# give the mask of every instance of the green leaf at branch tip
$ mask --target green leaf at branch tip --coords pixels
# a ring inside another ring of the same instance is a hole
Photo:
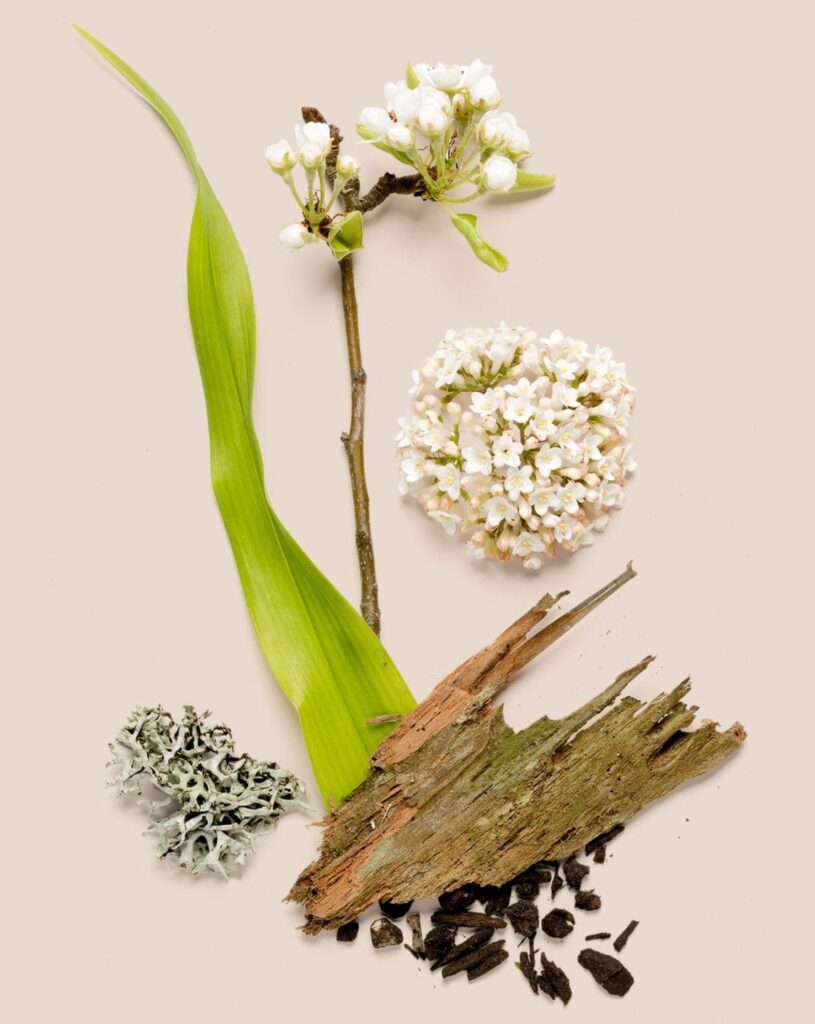
[[[526,194],[530,195],[546,191],[554,186],[556,179],[554,175],[537,174],[520,170],[517,174],[515,185],[509,190],[508,195]]]
[[[157,93],[115,54],[80,28],[79,33],[126,78],[163,118],[183,149],[198,186],[189,241],[187,275],[190,318],[207,408],[213,486],[238,570],[251,620],[265,657],[280,686],[297,711],[316,778],[326,804],[339,803],[366,777],[370,755],[393,726],[365,726],[366,720],[386,714],[405,714],[416,705],[411,693],[376,636],[291,537],[270,506],[265,493],[263,465],[252,419],[252,399],[255,358],[255,315],[251,284],[244,258],[229,221],[199,165],[192,144],[178,118]]]
[[[328,242],[331,249],[338,261],[363,247],[363,218],[360,211],[353,211],[335,222],[329,230]]]
[[[478,229],[476,216],[471,214],[451,214],[450,218],[456,229],[464,235],[477,257],[483,262],[498,272],[504,272],[508,266],[508,262],[506,258],[483,238]]]
[[[408,64],[405,73],[405,81],[408,88],[413,89],[417,87],[420,83],[420,80],[412,64]]]

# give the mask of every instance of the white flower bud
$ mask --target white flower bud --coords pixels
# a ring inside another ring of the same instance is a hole
[[[446,130],[448,123],[448,119],[445,113],[438,107],[432,103],[425,103],[420,107],[418,118],[418,122],[420,129],[432,138],[440,135]]]
[[[446,409],[448,415],[453,423],[458,423],[461,416],[462,410],[461,405],[455,402],[451,402],[447,404]]]
[[[495,79],[488,75],[480,78],[470,89],[470,100],[472,104],[476,109],[487,110],[497,107],[501,100]]]
[[[314,169],[324,164],[325,160],[325,154],[318,144],[307,142],[300,148],[299,158],[303,166],[307,169]]]
[[[291,250],[297,250],[301,248],[305,245],[317,240],[302,223],[293,223],[283,229],[279,234],[280,241],[285,247]]]
[[[280,139],[278,142],[269,146],[266,151],[266,159],[274,173],[282,174],[290,170],[295,166],[297,159],[295,152],[286,140]]]
[[[364,138],[370,140],[379,140],[385,137],[393,123],[387,111],[380,107],[367,107],[362,110],[356,127],[359,134]]]
[[[394,148],[401,151],[406,151],[411,149],[414,144],[413,132],[409,126],[402,124],[393,124],[388,131],[387,136],[388,143]]]
[[[519,160],[529,155],[530,151],[530,142],[528,134],[520,128],[516,128],[509,133],[505,141],[505,146],[507,151],[514,159]]]
[[[314,146],[322,152],[323,156],[327,156],[330,152],[332,143],[329,125],[323,122],[309,122],[301,126],[299,125],[295,128],[298,144],[301,148],[308,144]]]
[[[517,166],[506,157],[496,154],[490,157],[485,163],[482,170],[481,180],[483,185],[487,190],[499,193],[505,193],[511,190],[517,180]]]
[[[474,377],[480,377],[482,370],[482,366],[479,360],[471,360],[467,365],[466,369],[469,374]]]
[[[473,423],[475,419],[474,414],[469,410],[465,410],[462,414],[461,418],[461,422],[462,426],[466,427],[470,427]]]
[[[337,172],[338,176],[348,179],[357,176],[360,170],[360,162],[354,157],[350,155],[341,155],[337,161]]]

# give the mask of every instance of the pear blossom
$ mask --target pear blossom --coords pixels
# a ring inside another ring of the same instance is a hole
[[[316,240],[314,237],[302,223],[294,223],[283,229],[280,233],[280,242],[287,248],[291,250],[297,250],[301,248],[305,245]]]
[[[517,179],[517,164],[531,154],[530,138],[511,113],[496,110],[501,103],[501,94],[490,66],[477,59],[468,64],[420,63],[413,66],[411,84],[404,80],[386,83],[384,90],[385,105],[364,107],[357,120],[357,131],[363,140],[405,154],[421,174],[427,193],[437,199],[473,181],[477,188],[467,199],[484,192],[504,193],[511,190]]]
[[[498,154],[494,154],[488,158],[484,164],[482,172],[482,183],[487,190],[499,193],[506,193],[514,186],[517,178],[517,165],[507,157]]]
[[[290,170],[296,165],[297,159],[297,155],[290,145],[284,138],[269,146],[266,151],[266,159],[272,169],[277,173],[282,174]]]
[[[399,420],[400,493],[413,496],[429,516],[451,535],[463,535],[470,556],[516,563],[535,571],[560,551],[572,552],[591,544],[607,524],[610,512],[623,506],[625,480],[635,467],[628,436],[634,393],[623,366],[608,348],[592,348],[557,331],[544,338],[525,327],[510,328],[504,323],[493,329],[448,330],[434,353],[414,373],[410,414]]]

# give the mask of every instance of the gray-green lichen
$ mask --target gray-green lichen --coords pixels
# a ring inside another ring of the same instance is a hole
[[[193,873],[214,872],[226,878],[232,877],[254,850],[253,837],[287,810],[307,808],[304,786],[295,776],[275,763],[236,754],[230,728],[223,725],[207,725],[208,711],[200,715],[189,705],[179,723],[161,707],[136,707],[110,747],[120,773],[108,783],[121,794],[139,794],[141,804],[148,805],[152,821],[145,833],[157,836],[157,856]],[[145,791],[151,785],[165,795],[165,799],[151,800]]]

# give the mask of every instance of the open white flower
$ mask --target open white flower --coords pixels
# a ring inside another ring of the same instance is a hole
[[[634,391],[610,350],[589,347],[556,331],[542,339],[526,328],[502,325],[490,330],[449,331],[415,378],[419,383],[411,413],[401,421],[398,442],[402,469],[400,490],[415,497],[423,508],[451,534],[464,534],[468,553],[474,557],[516,562],[533,571],[559,551],[571,552],[592,544],[597,533],[605,528],[612,510],[623,506],[625,480],[635,466],[627,438]]]

